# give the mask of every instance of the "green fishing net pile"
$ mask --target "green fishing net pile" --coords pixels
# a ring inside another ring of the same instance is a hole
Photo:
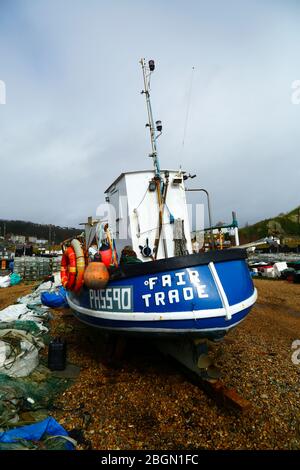
[[[70,380],[54,377],[52,375],[45,366],[39,365],[30,376],[23,378],[13,378],[4,374],[0,374],[0,433],[12,428],[29,425],[44,420],[48,415],[48,410],[52,408],[55,398],[67,388],[70,384]],[[21,440],[16,443],[0,443],[0,450],[37,449],[59,450],[66,448],[66,438],[52,437],[45,435],[41,441],[37,442],[33,442],[25,440]]]
[[[70,380],[54,377],[48,371],[45,366],[39,365],[30,376],[23,378],[12,378],[5,374],[0,374],[0,432],[19,426],[30,424],[45,418],[48,414],[47,410],[51,408],[56,397],[66,389],[70,383]]]
[[[37,337],[42,338],[45,344],[49,344],[50,338],[48,331],[42,330],[39,327],[35,321],[29,320],[16,320],[11,322],[7,322],[1,321],[0,324],[0,330],[3,329],[9,329],[22,330],[27,332],[31,334],[35,337]]]
[[[18,442],[12,443],[0,443],[0,451],[3,450],[66,450],[66,445],[68,441],[68,438],[64,436],[49,436],[46,433],[40,441],[32,441],[24,439],[19,439]],[[74,445],[75,441],[70,439],[70,442]]]
[[[28,425],[45,419],[48,415],[48,410],[52,408],[54,400],[70,385],[71,381],[70,379],[54,377],[45,364],[45,359],[40,358],[40,364],[28,377],[14,378],[0,372],[0,433],[12,428]],[[5,449],[43,448],[52,449],[64,449],[66,444],[66,439],[52,439],[46,437],[38,443],[30,443],[30,441],[20,442],[13,444],[0,443],[0,450]],[[34,321],[21,321],[17,320],[12,322],[0,322],[0,329],[16,329],[25,331],[30,333],[35,337],[43,339],[45,344],[49,343],[50,337],[47,331],[41,331]]]

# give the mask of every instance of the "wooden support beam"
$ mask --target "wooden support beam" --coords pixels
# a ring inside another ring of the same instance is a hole
[[[232,388],[227,388],[221,380],[213,381],[208,380],[197,376],[197,380],[201,388],[219,404],[219,405],[232,408],[240,412],[244,413],[248,411],[251,407],[251,403],[247,400],[242,397]]]

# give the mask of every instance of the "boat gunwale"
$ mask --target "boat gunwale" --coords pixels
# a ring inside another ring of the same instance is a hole
[[[242,260],[247,259],[247,253],[245,249],[237,248],[224,250],[204,252],[205,253],[197,253],[151,261],[147,262],[130,264],[122,264],[115,270],[111,272],[111,279],[112,281],[121,279],[153,274],[187,268],[190,268],[202,265],[207,265],[211,262],[216,263],[229,261]]]

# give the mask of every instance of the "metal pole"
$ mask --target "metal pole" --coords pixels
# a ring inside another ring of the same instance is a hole
[[[164,209],[165,203],[165,199],[163,199],[163,182],[161,177],[159,159],[158,159],[156,139],[157,139],[152,110],[150,98],[149,85],[149,80],[146,75],[147,67],[144,59],[142,58],[140,61],[142,67],[144,84],[145,89],[141,92],[146,95],[146,100],[148,116],[148,124],[150,131],[151,142],[152,148],[152,155],[155,171],[155,176],[157,179],[156,183],[159,208],[159,220],[158,235],[155,241],[155,251],[154,255],[155,259],[157,258],[160,239],[163,235],[163,241],[164,257],[167,258],[167,246],[164,234],[163,219]],[[148,73],[151,73],[150,69]]]
[[[202,188],[189,189],[185,188],[185,191],[194,192],[205,192],[205,193],[207,197],[208,211],[209,225],[211,229],[210,231],[211,237],[212,246],[214,247],[213,229],[211,228],[213,227],[212,220],[211,207],[210,203],[210,199],[208,191],[206,189]]]
[[[141,59],[140,62],[142,66],[144,85],[145,88],[142,93],[144,93],[146,97],[147,110],[148,114],[150,134],[151,139],[152,151],[152,157],[154,162],[155,170],[155,174],[160,177],[160,167],[157,153],[157,149],[154,122],[152,110],[150,98],[149,85],[149,81],[147,80],[145,59]]]
[[[239,246],[240,243],[239,242],[238,224],[237,222],[236,213],[235,211],[234,211],[232,211],[232,215],[234,228],[235,241],[235,245],[238,246]]]

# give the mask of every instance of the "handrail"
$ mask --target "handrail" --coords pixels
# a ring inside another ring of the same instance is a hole
[[[214,240],[212,222],[212,217],[211,210],[210,199],[209,194],[207,190],[203,188],[190,188],[192,189],[185,188],[185,191],[192,192],[205,192],[205,193],[207,197],[208,211],[209,223],[210,227],[206,230],[210,230],[211,240],[212,246],[214,249]]]

